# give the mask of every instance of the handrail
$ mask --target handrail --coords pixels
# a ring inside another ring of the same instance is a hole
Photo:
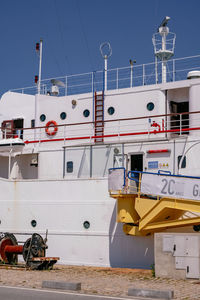
[[[128,171],[127,175],[128,179],[135,181],[133,177],[131,177],[133,173],[134,174],[147,174],[154,175],[165,176],[186,178],[196,179],[200,179],[200,177],[196,176],[181,175],[171,174],[166,174],[168,173],[163,174],[160,172],[159,171],[167,172],[164,170],[158,170],[158,172],[156,173],[151,172],[139,171]]]
[[[162,117],[177,116],[187,115],[198,114],[200,113],[200,111],[194,111],[196,112],[191,112],[173,113],[166,114],[152,115],[138,117],[128,118],[115,119],[109,120],[104,120],[104,123],[116,122],[123,121],[139,120],[146,119],[158,118]],[[84,125],[94,124],[95,122],[92,121],[90,122],[70,123],[68,125],[67,123],[63,124],[58,124],[57,127],[73,126]],[[26,128],[14,128],[17,130],[29,130],[40,129],[44,129],[46,128],[46,124],[45,126],[32,127]],[[5,128],[1,127],[0,127],[1,130]],[[173,122],[177,121],[175,120],[171,121]],[[159,132],[163,132],[162,130]],[[188,129],[187,127],[186,129]]]
[[[130,75],[133,76],[133,86],[142,86],[148,83],[149,85],[153,84],[157,84],[161,83],[161,68],[162,62],[158,62],[155,66],[155,62],[151,62],[146,64],[134,65],[133,74],[131,75],[131,70],[130,66],[126,67],[110,69],[107,72],[108,77],[107,80],[108,85],[107,89],[110,90],[121,88],[126,88],[130,87]],[[46,94],[51,85],[50,84],[51,79],[58,79],[63,81],[63,84],[67,82],[66,87],[60,88],[61,96],[66,95],[72,95],[92,92],[92,86],[93,76],[94,72],[86,72],[88,73],[77,74],[55,77],[44,79],[40,82],[43,86],[43,92],[41,89],[41,93]],[[195,55],[195,56],[173,59],[167,61],[168,68],[167,75],[167,82],[180,80],[187,79],[187,72],[194,70],[200,69],[200,65],[199,61],[200,55]],[[102,90],[103,82],[104,70],[94,71],[97,77],[95,80],[95,86],[98,91]],[[33,94],[37,92],[37,86],[36,86],[13,89],[10,91],[17,92],[21,91],[23,94],[26,89],[30,90],[28,92]],[[156,74],[155,69],[157,64],[157,72],[158,78],[156,79]]]

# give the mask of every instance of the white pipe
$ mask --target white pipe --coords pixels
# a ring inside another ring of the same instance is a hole
[[[11,169],[11,159],[12,147],[9,153],[9,157],[8,170],[8,179],[10,179]]]
[[[166,72],[167,68],[166,70],[167,61],[165,60],[163,60],[162,63],[162,83],[166,83],[166,78],[167,80],[166,76]]]
[[[39,71],[38,86],[38,94],[40,94],[41,82],[41,74],[42,60],[42,44],[43,42],[41,38],[40,43],[40,47],[39,62]]]
[[[108,59],[107,55],[104,56],[104,60],[105,66],[104,65],[105,78],[105,91],[107,91],[107,57]]]
[[[156,85],[158,82],[158,67],[157,60],[157,56],[155,56],[155,73]]]
[[[163,57],[162,62],[162,83],[166,83],[166,65],[167,63],[165,59]],[[166,34],[167,33],[163,32],[162,37],[162,49],[163,53],[165,52],[166,48]]]
[[[133,65],[131,65],[131,74],[130,83],[130,87],[134,86],[133,85]]]

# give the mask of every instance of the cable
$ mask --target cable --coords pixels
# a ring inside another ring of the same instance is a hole
[[[93,70],[94,70],[94,66],[91,54],[90,53],[89,46],[86,34],[85,33],[84,27],[80,11],[80,9],[79,5],[78,0],[76,0],[76,4],[79,17],[80,23],[80,25],[82,32],[85,42],[88,53],[89,58],[92,69]]]
[[[64,73],[55,55],[55,50],[54,52],[51,44],[52,43],[49,43],[48,48],[49,49],[50,47],[51,52],[50,52],[57,66],[59,73],[65,75],[65,71]],[[44,35],[43,33],[43,37],[44,39],[45,35],[47,36],[47,40],[49,40],[48,30],[47,29],[47,25],[45,21],[44,23],[44,18],[41,18],[41,20],[43,23],[43,27],[45,27],[46,28],[45,33]],[[41,11],[43,11],[43,7],[41,5],[40,10]],[[38,2],[40,7],[41,3],[41,2]],[[45,39],[44,40],[45,42]]]
[[[56,5],[56,0],[54,0],[54,3],[56,15],[59,29],[60,34],[61,42],[64,52],[64,57],[66,62],[66,65],[69,70],[69,73],[72,74],[72,71],[69,61],[67,54],[65,54],[66,53],[64,43],[63,33],[59,17],[58,13],[58,9]]]

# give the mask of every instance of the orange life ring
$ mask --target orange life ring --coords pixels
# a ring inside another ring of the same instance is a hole
[[[47,135],[52,136],[53,136],[57,133],[58,129],[57,123],[54,121],[52,120],[48,122],[47,123],[45,127],[45,131]],[[52,128],[53,126],[54,128],[52,131],[48,129]]]

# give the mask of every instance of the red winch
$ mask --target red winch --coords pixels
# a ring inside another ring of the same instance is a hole
[[[47,269],[52,268],[59,258],[57,257],[45,257],[46,250],[48,247],[46,243],[48,238],[43,239],[39,234],[35,233],[28,239],[24,243],[23,245],[19,245],[15,236],[11,233],[0,233],[0,260],[4,263],[13,265],[18,263],[18,255],[22,255],[26,264],[26,267],[33,269]]]

